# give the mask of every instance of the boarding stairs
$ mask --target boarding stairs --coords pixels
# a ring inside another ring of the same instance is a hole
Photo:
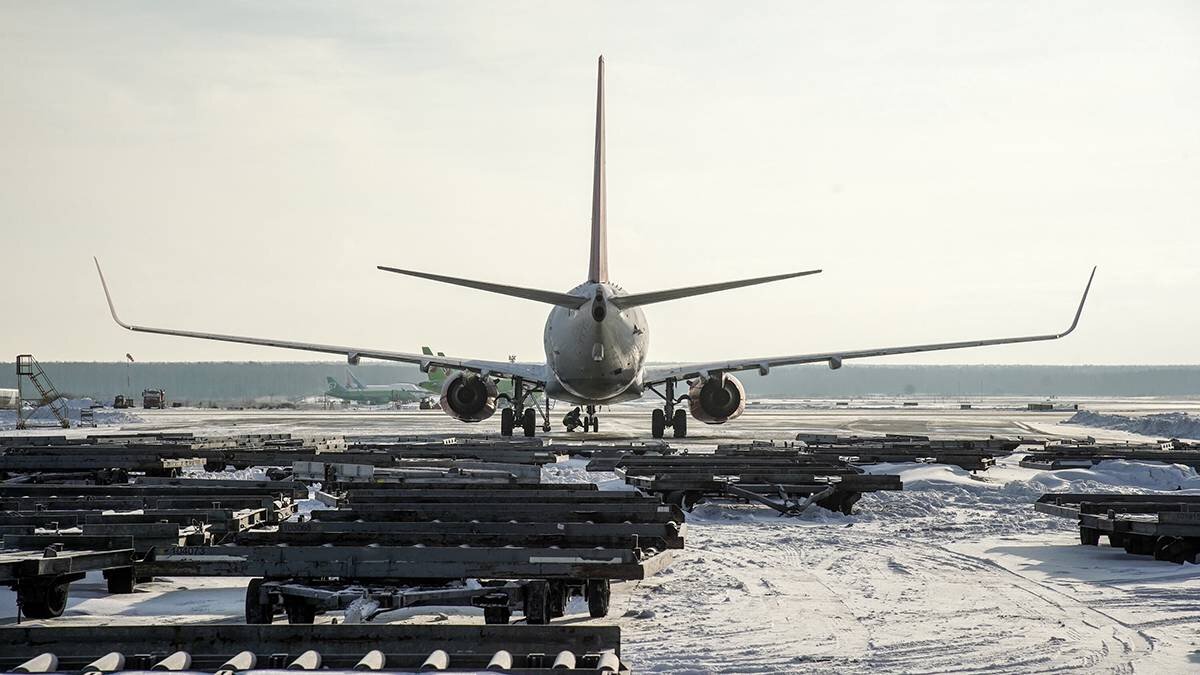
[[[23,354],[17,356],[16,366],[18,395],[17,410],[17,429],[25,429],[27,422],[38,408],[45,407],[49,408],[63,428],[69,428],[70,424],[66,407],[60,395],[40,365],[32,355]],[[26,381],[31,382],[41,398],[26,398],[22,385]],[[28,413],[23,412],[23,404],[26,400],[35,404]]]

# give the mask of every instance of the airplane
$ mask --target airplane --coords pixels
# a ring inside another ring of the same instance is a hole
[[[497,408],[497,378],[513,382],[512,404],[501,412],[501,435],[510,436],[518,426],[527,437],[535,434],[537,412],[524,404],[533,393],[541,393],[548,409],[550,397],[586,407],[585,425],[594,432],[599,430],[598,407],[638,399],[649,391],[662,399],[662,406],[653,408],[650,421],[651,436],[661,438],[669,426],[675,438],[687,436],[688,414],[706,424],[722,424],[741,415],[746,405],[746,390],[733,373],[752,370],[766,376],[773,367],[822,362],[835,370],[851,359],[1061,339],[1076,330],[1095,272],[1093,268],[1070,326],[1063,332],[976,340],[659,365],[648,364],[649,327],[642,308],[652,304],[816,274],[819,269],[641,293],[629,293],[609,278],[607,239],[604,60],[602,55],[598,63],[589,260],[586,280],[565,293],[514,286],[385,266],[379,270],[553,305],[543,328],[544,362],[497,361],[389,351],[379,349],[220,334],[126,324],[118,317],[98,259],[95,264],[114,322],[133,331],[343,355],[351,366],[366,358],[417,364],[426,374],[433,369],[449,369],[440,392],[439,405],[446,414],[465,422],[480,422],[492,416]]]
[[[433,396],[431,390],[417,384],[409,383],[399,383],[384,385],[364,385],[347,368],[347,375],[352,384],[344,386],[332,377],[326,377],[329,388],[326,395],[349,401],[361,402],[371,404],[401,403],[420,402]]]

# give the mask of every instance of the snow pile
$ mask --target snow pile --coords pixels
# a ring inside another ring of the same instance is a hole
[[[81,410],[92,409],[94,422],[99,426],[108,426],[128,424],[142,422],[141,418],[129,413],[109,408],[93,408],[96,404],[94,400],[90,398],[64,399],[67,416],[73,426],[79,426],[81,415]],[[31,425],[44,426],[57,425],[57,420],[49,408],[42,407],[35,410],[31,418]],[[0,430],[10,430],[16,428],[16,411],[10,410],[0,411]]]
[[[1136,417],[1113,414],[1105,414],[1088,411],[1079,411],[1063,423],[1124,431],[1159,438],[1200,439],[1200,417],[1194,417],[1186,413],[1177,412],[1153,414]]]

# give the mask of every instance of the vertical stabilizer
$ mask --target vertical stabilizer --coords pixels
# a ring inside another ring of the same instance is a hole
[[[608,282],[606,215],[605,131],[604,74],[604,58],[600,55],[598,63],[594,165],[591,226],[590,256],[588,282]]]

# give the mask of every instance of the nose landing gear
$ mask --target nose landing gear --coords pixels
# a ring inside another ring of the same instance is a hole
[[[663,438],[668,422],[672,429],[674,438],[683,438],[687,436],[687,412],[682,408],[675,408],[676,404],[688,398],[686,394],[677,398],[674,395],[675,380],[667,380],[664,384],[665,393],[660,393],[652,387],[649,388],[665,400],[663,408],[655,409],[652,413],[651,425],[652,437],[657,438]]]

